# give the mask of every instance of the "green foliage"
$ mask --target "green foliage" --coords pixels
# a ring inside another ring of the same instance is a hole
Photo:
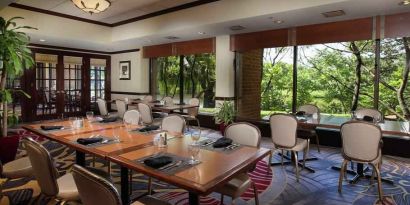
[[[215,119],[217,123],[223,123],[227,125],[228,124],[232,123],[234,120],[235,115],[235,111],[233,102],[229,101],[223,101],[220,105],[216,110],[214,114],[214,119]]]

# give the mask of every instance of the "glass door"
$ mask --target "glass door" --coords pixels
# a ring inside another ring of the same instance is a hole
[[[63,110],[64,114],[69,116],[73,115],[77,115],[81,114],[82,108],[82,78],[83,58],[81,57],[68,56],[64,56],[63,60],[64,62],[64,74],[63,78],[64,86],[62,91],[60,91],[64,96],[63,101],[64,108]]]
[[[91,106],[91,110],[96,111],[98,111],[98,108],[96,104],[96,100],[100,98],[105,100],[105,89],[106,69],[106,63],[107,65],[106,59],[96,59],[92,58],[91,60],[90,58],[90,94]]]

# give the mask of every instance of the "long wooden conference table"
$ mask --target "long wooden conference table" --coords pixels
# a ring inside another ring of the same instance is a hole
[[[144,134],[136,132],[128,132],[121,122],[103,123],[91,122],[85,122],[83,128],[62,130],[44,131],[39,127],[42,125],[61,125],[69,128],[71,123],[67,120],[44,122],[22,126],[26,129],[50,140],[58,142],[71,148],[76,151],[76,163],[82,166],[86,166],[85,154],[90,154],[118,164],[121,166],[121,198],[124,205],[130,203],[128,170],[133,170],[155,178],[186,190],[189,192],[189,204],[194,205],[199,204],[199,196],[211,194],[217,187],[222,185],[234,177],[238,173],[245,171],[270,154],[271,150],[263,148],[256,148],[244,146],[230,153],[223,153],[210,150],[201,149],[199,156],[201,163],[173,174],[166,174],[155,169],[149,168],[140,163],[137,163],[137,160],[151,155],[157,153],[164,152],[184,157],[189,157],[188,146],[192,141],[190,137],[186,137],[172,133],[169,134],[175,137],[168,139],[168,146],[165,148],[159,148],[154,145],[153,141],[156,134]],[[116,143],[92,147],[81,145],[75,142],[79,138],[89,137],[96,135],[111,137],[118,134],[120,142]]]

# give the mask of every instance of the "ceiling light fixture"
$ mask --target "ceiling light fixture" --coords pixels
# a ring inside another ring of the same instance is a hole
[[[282,20],[273,20],[273,23],[277,24],[281,24],[285,22]]]
[[[410,5],[410,0],[404,0],[400,2],[399,5],[403,6]]]
[[[198,32],[199,35],[205,35],[207,33],[203,32]]]
[[[71,0],[75,5],[75,6],[84,11],[91,14],[91,15],[105,11],[111,4],[112,3],[108,0]]]
[[[175,40],[179,39],[179,37],[173,36],[167,36],[164,38],[171,40]]]
[[[328,18],[333,17],[342,16],[346,14],[343,10],[334,10],[336,11],[331,11],[322,13],[323,16]]]
[[[243,30],[246,28],[240,25],[234,25],[236,26],[232,26],[231,25],[230,30],[235,31]]]
[[[45,42],[47,41],[43,39],[39,39],[40,42]]]

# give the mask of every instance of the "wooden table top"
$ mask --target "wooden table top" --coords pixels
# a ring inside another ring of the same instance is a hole
[[[318,119],[314,119],[311,117],[306,118],[306,121],[298,121],[298,125],[303,128],[321,127],[335,129],[340,129],[341,125],[346,122],[350,121],[352,119],[349,117],[345,117],[329,115],[321,115],[320,120]],[[376,124],[381,128],[383,134],[390,135],[406,136],[410,136],[410,130],[409,132],[410,122],[385,120],[384,122]]]
[[[174,175],[168,175],[153,169],[148,168],[140,163],[135,162],[135,160],[160,152],[164,152],[186,157],[190,156],[188,152],[188,145],[192,142],[190,137],[181,137],[169,140],[167,148],[159,148],[156,146],[150,146],[119,155],[108,156],[112,161],[147,175],[188,190],[200,194],[208,194],[214,191],[218,185],[221,185],[230,179],[236,174],[245,170],[257,162],[265,157],[270,153],[270,149],[260,148],[256,148],[244,146],[237,150],[228,154],[209,150],[201,149],[198,159],[202,162],[195,166],[179,172]]]

